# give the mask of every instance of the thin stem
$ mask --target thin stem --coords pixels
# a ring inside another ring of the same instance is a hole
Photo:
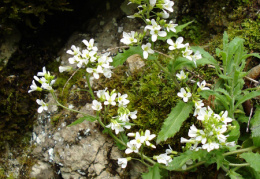
[[[142,163],[146,166],[148,167],[152,167],[153,166],[149,165],[143,161],[139,159],[135,158],[131,158],[134,160],[136,160]]]
[[[66,82],[62,90],[62,96],[64,91],[64,90],[68,83],[71,79],[80,69],[79,67],[74,73],[73,71],[73,73],[70,77]]]
[[[87,114],[84,113],[73,109],[67,107],[61,104],[58,100],[56,96],[52,91],[51,93],[52,95],[57,104],[57,105],[70,111],[78,113],[83,115],[86,116]],[[87,115],[89,116],[91,116],[91,115]],[[92,117],[94,117],[93,115]]]
[[[91,87],[90,82],[89,74],[86,75],[87,81],[87,82],[90,94],[93,100],[95,100],[95,97],[93,91]]]
[[[229,166],[234,166],[238,167],[249,166],[249,163],[240,163],[242,164],[229,163]]]
[[[201,161],[197,163],[188,167],[187,167],[185,171],[187,171],[199,166],[205,163],[207,161]]]
[[[223,156],[226,156],[234,154],[246,152],[251,151],[258,148],[259,147],[251,146],[253,147],[243,148],[245,149],[240,149],[235,151],[224,153]]]

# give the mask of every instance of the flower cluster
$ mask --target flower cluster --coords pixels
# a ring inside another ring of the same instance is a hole
[[[211,108],[209,107],[202,107],[204,104],[200,101],[199,104],[194,104],[200,106],[200,110],[198,111],[197,118],[202,123],[203,129],[201,130],[197,129],[195,125],[192,125],[189,130],[188,135],[190,139],[181,138],[181,143],[187,143],[186,145],[190,150],[194,150],[205,149],[209,152],[214,149],[218,149],[223,146],[234,146],[236,142],[227,142],[227,137],[229,136],[224,133],[228,132],[228,128],[232,128],[230,124],[229,125],[226,123],[232,122],[232,119],[228,117],[228,113],[227,111],[223,112],[223,111],[219,114],[215,114]]]
[[[110,94],[108,90],[107,92],[107,89],[103,89],[105,90],[100,90],[96,92],[99,99],[99,101],[97,100],[93,100],[92,104],[92,108],[97,111],[100,111],[103,107],[102,108],[102,103],[106,106],[112,105],[113,106],[117,106],[118,108],[117,113],[118,111],[118,116],[112,117],[111,121],[110,122],[106,127],[116,131],[114,132],[117,134],[120,132],[124,131],[124,128],[129,129],[131,128],[130,119],[135,119],[137,118],[136,113],[137,115],[137,111],[130,112],[128,108],[127,110],[127,105],[129,102],[128,98],[127,100],[128,95],[127,94],[121,95],[121,93],[116,93],[114,89]]]
[[[141,132],[141,135],[139,132],[133,133],[128,133],[127,136],[130,137],[134,137],[134,139],[128,142],[127,145],[128,148],[125,151],[126,154],[135,153],[139,153],[140,148],[145,145],[149,147],[156,148],[156,146],[149,142],[152,140],[157,136],[155,134],[150,134],[150,130],[146,130],[145,133]],[[118,165],[121,165],[122,168],[125,168],[127,164],[127,161],[131,160],[131,157],[127,157],[129,158],[118,158]]]
[[[79,68],[86,68],[86,70],[89,74],[93,74],[93,75],[95,79],[99,79],[99,75],[102,74],[107,78],[110,78],[112,73],[111,69],[113,68],[110,64],[113,60],[110,56],[109,57],[110,53],[106,53],[99,56],[97,52],[98,48],[94,45],[94,39],[90,39],[89,41],[85,40],[82,41],[86,48],[81,50],[80,47],[76,47],[75,45],[72,45],[70,50],[67,51],[68,55],[69,54],[74,56],[68,59],[70,64],[77,64],[78,69]],[[59,68],[60,72],[68,71],[71,70],[71,67],[66,66],[60,66]]]
[[[30,90],[27,92],[30,93],[34,91],[40,91],[45,90],[49,91],[53,90],[52,86],[55,82],[54,78],[56,77],[52,75],[51,75],[49,71],[48,70],[47,72],[45,67],[43,67],[43,71],[42,72],[38,72],[37,75],[38,76],[34,76],[34,80],[32,81],[32,85],[30,86]],[[35,82],[36,81],[41,84],[41,87],[37,86]]]
[[[178,49],[180,49],[183,57],[189,59],[187,60],[193,61],[196,66],[196,61],[202,58],[202,57],[199,51],[196,51],[192,56],[193,51],[190,48],[189,43],[183,44],[183,39],[184,41],[183,37],[178,37],[175,42],[171,39],[167,39],[167,43],[169,44],[169,49],[170,51]]]
[[[130,0],[130,3],[135,3],[139,5],[138,7],[139,9],[141,8],[143,9],[133,15],[127,17],[132,18],[140,17],[140,19],[143,15],[144,14],[148,12],[146,11],[151,11],[151,9],[156,8],[161,10],[161,12],[155,13],[158,17],[161,17],[165,19],[169,18],[169,12],[173,12],[174,11],[173,8],[174,2],[170,0],[149,0],[149,4],[142,4],[142,1],[136,0]]]
[[[177,154],[177,152],[173,151],[171,147],[170,146],[169,144],[169,149],[166,149],[165,153],[161,154],[157,156],[153,156],[154,161],[155,160],[157,160],[158,163],[161,163],[166,165],[167,167],[168,165],[172,160],[174,154]]]
[[[51,91],[53,90],[52,86],[55,82],[54,78],[56,77],[52,75],[51,75],[49,71],[46,71],[46,69],[44,66],[42,72],[38,72],[36,77],[35,75],[34,78],[33,82],[32,80],[32,85],[30,86],[30,90],[27,92],[30,93],[34,91],[40,91],[44,90]],[[37,99],[36,101],[39,106],[40,104],[40,107],[38,109],[38,113],[42,113],[44,109],[46,112],[48,109],[48,104],[43,101],[44,100]],[[41,83],[41,87],[37,86],[34,80],[35,79],[40,85]]]

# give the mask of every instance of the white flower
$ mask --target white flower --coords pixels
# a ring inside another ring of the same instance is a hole
[[[153,148],[156,148],[154,145],[149,142],[151,140],[157,136],[155,134],[151,134],[150,136],[150,130],[147,130],[145,131],[144,140],[147,146],[149,146]]]
[[[111,66],[108,68],[103,68],[103,75],[107,78],[111,78],[112,74],[113,73],[111,69],[113,69],[113,67]]]
[[[140,151],[138,151],[139,149],[136,145],[136,143],[132,141],[131,141],[127,143],[127,147],[128,147],[125,151],[126,155],[127,154],[134,152],[137,153]]]
[[[126,123],[119,123],[115,120],[111,119],[111,123],[105,127],[110,128],[113,130],[115,130],[115,133],[118,134],[120,132],[124,131],[123,127],[120,125],[124,125]]]
[[[164,0],[165,5],[164,3],[163,5],[163,9],[165,9],[171,12],[173,12],[173,8],[172,7],[174,4],[175,3],[169,0]]]
[[[202,121],[207,120],[213,115],[213,111],[208,107],[208,110],[207,110],[204,108],[203,107],[201,111],[200,109],[200,112],[198,114],[197,119]]]
[[[198,130],[194,125],[194,123],[190,128],[188,134],[188,136],[194,138],[192,137],[197,137],[198,135]]]
[[[93,38],[89,40],[89,43],[88,41],[84,39],[82,42],[86,45],[88,50],[98,51],[98,48],[94,46],[94,39]]]
[[[161,26],[157,24],[157,23],[153,18],[151,21],[148,19],[151,23],[151,25],[147,25],[144,30],[146,31],[148,29],[152,31],[159,30],[161,29]]]
[[[131,119],[136,119],[137,117],[136,113],[137,115],[137,110],[136,110],[132,112],[130,112],[130,115]]]
[[[192,60],[195,64],[196,66],[196,61],[202,58],[202,57],[199,51],[196,51],[194,55],[192,56]]]
[[[67,53],[71,55],[77,56],[81,54],[79,47],[77,47],[74,45],[72,45],[71,48],[73,50],[67,50],[66,54]]]
[[[74,107],[73,103],[72,105],[71,103],[68,107],[69,109],[73,109]]]
[[[217,128],[216,131],[216,135],[219,141],[224,143],[225,141],[226,143],[227,136],[223,135],[223,132],[224,134],[227,130],[226,126],[223,125],[221,128]]]
[[[151,48],[151,44],[149,43],[145,44],[147,45],[142,45],[143,52],[143,56],[145,60],[146,59],[148,58],[148,54],[153,54],[154,52]]]
[[[92,109],[97,110],[95,111],[100,111],[102,108],[102,104],[96,100],[93,100],[92,105]]]
[[[157,0],[149,0],[150,5],[153,7],[155,6]]]
[[[115,106],[116,104],[115,100],[117,95],[118,94],[114,93],[110,96],[108,92],[105,93],[106,101],[105,100],[104,105],[111,105]]]
[[[95,79],[99,79],[99,73],[103,73],[102,67],[100,66],[99,65],[96,69],[94,68],[88,68],[85,70],[89,73],[93,73],[93,75]]]
[[[189,99],[192,95],[189,91],[188,94],[184,88],[181,88],[180,92],[176,94],[180,97],[183,98],[183,101],[186,102],[188,101],[188,97]]]
[[[135,139],[130,141],[131,142],[133,143],[131,144],[136,144],[136,147],[139,148],[140,148],[142,144],[143,144],[145,140],[145,136],[140,136],[139,132],[136,132]]]
[[[106,98],[105,94],[107,89],[106,87],[104,90],[99,90],[95,93],[97,93],[97,97],[102,101],[104,101]]]
[[[171,46],[169,46],[169,50],[180,49],[185,47],[184,43],[183,45],[182,43],[184,39],[182,38],[184,37],[178,37],[175,43],[171,40],[173,39],[167,39],[167,43]]]
[[[68,66],[59,66],[59,72],[61,73],[65,71],[71,71],[72,69],[72,67]]]
[[[236,141],[231,141],[233,142],[226,142],[226,144],[225,145],[229,147],[232,147],[236,145],[235,142]]]
[[[182,51],[183,58],[184,57],[188,59],[188,60],[192,61],[192,56],[191,55],[193,51],[191,50],[190,50],[187,46],[184,51]]]
[[[191,140],[181,137],[181,141],[179,142],[184,143],[194,143],[195,141],[196,140],[192,140],[190,139]]]
[[[161,17],[164,19],[168,19],[169,17],[169,13],[164,10],[161,12],[160,13]]]
[[[45,76],[45,74],[47,74],[46,68],[44,67],[43,66],[43,71],[42,72],[38,72],[37,75],[38,76]]]
[[[154,43],[157,39],[157,36],[163,37],[167,36],[167,33],[164,31],[155,30],[151,30],[150,34],[152,35],[152,40]]]
[[[219,149],[219,144],[215,142],[209,142],[211,143],[207,143],[203,145],[202,144],[202,149],[207,149],[208,152],[210,152],[210,151],[215,149]]]
[[[122,167],[120,168],[126,168],[128,160],[127,162],[127,158],[118,158],[118,165]]]
[[[205,105],[204,104],[202,100],[198,100],[200,101],[195,101],[195,108],[201,108]]]
[[[33,79],[32,84],[30,87],[30,90],[27,92],[30,93],[34,91],[42,91],[42,88],[38,87]]]
[[[52,91],[50,90],[54,89],[47,83],[43,83],[41,87],[46,90]]]
[[[161,154],[158,156],[153,157],[156,159],[158,163],[162,163],[166,165],[167,167],[168,165],[168,163],[172,161],[172,160],[171,156],[169,156],[165,153],[166,154]]]
[[[223,112],[225,113],[221,112],[223,113],[219,115],[221,116],[217,117],[219,118],[219,121],[224,122],[222,123],[226,124],[230,122],[232,122],[232,118],[229,118],[228,115],[228,111]]]
[[[183,70],[181,70],[179,74],[178,72],[176,75],[179,80],[181,80],[181,81],[186,79],[187,77]]]
[[[91,63],[92,61],[92,63],[96,61],[97,60],[97,56],[96,58],[95,56],[97,52],[95,51],[90,51],[85,49],[85,50],[82,51],[82,55],[80,56],[84,59],[79,60],[86,65],[87,65],[89,61],[89,59]]]
[[[133,43],[137,43],[137,39],[135,37],[135,32],[134,31],[130,31],[132,32],[130,33],[123,32],[123,38],[119,41],[127,45],[129,45]]]
[[[43,110],[46,110],[47,112],[48,108],[47,106],[49,105],[44,102],[42,101],[44,100],[40,100],[38,99],[35,101],[39,104],[37,105],[41,105],[40,106],[37,111],[39,112],[37,113],[42,113]]]
[[[206,81],[205,80],[203,81],[200,83],[201,82],[197,82],[197,84],[200,90],[210,90],[210,88],[204,86],[206,86]]]
[[[173,24],[173,21],[170,21],[169,24],[166,25],[166,28],[168,32],[173,31],[171,32],[176,32],[176,31],[175,27],[179,25],[177,24]]]
[[[118,93],[117,101],[119,104],[119,106],[123,106],[127,105],[130,101],[126,99],[128,96],[127,94],[121,95],[121,93]]]

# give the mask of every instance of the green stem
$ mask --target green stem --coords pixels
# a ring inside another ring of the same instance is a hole
[[[69,108],[61,104],[58,100],[56,96],[52,91],[51,93],[52,95],[57,104],[57,105],[70,111],[75,112],[80,114],[84,114],[82,115],[86,116],[86,114],[82,112],[72,109]]]
[[[251,151],[258,148],[259,147],[251,146],[253,147],[243,148],[245,149],[240,149],[235,151],[224,153],[223,156],[226,156],[234,154],[246,152]]]
[[[134,160],[136,160],[144,164],[145,166],[150,167],[152,167],[143,161],[136,158],[131,158]]]
[[[171,77],[177,88],[179,91],[181,88],[181,87],[177,80],[175,76],[168,71],[167,69],[162,66],[158,60],[154,60],[155,62],[161,70],[162,70],[170,77]]]
[[[249,166],[249,163],[240,163],[242,164],[229,163],[229,166],[234,166],[238,167]]]
[[[251,151],[259,147],[251,146],[253,147],[243,148],[245,149],[240,149],[235,151],[229,152],[223,154],[221,155],[226,156],[234,154],[246,152]],[[193,165],[192,165],[185,170],[186,171],[187,171],[194,168],[199,166],[205,163],[207,161],[201,161],[197,163]],[[237,164],[232,164],[229,166],[239,166],[239,164],[235,165]],[[245,166],[247,166],[246,164]]]
[[[95,97],[93,91],[91,87],[90,82],[89,74],[86,75],[87,81],[87,82],[90,94],[93,100],[95,100]]]

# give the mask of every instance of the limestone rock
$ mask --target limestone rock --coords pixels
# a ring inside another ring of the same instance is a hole
[[[135,54],[127,58],[126,62],[129,66],[130,72],[132,73],[138,70],[144,66],[145,66],[145,63],[139,54]]]

